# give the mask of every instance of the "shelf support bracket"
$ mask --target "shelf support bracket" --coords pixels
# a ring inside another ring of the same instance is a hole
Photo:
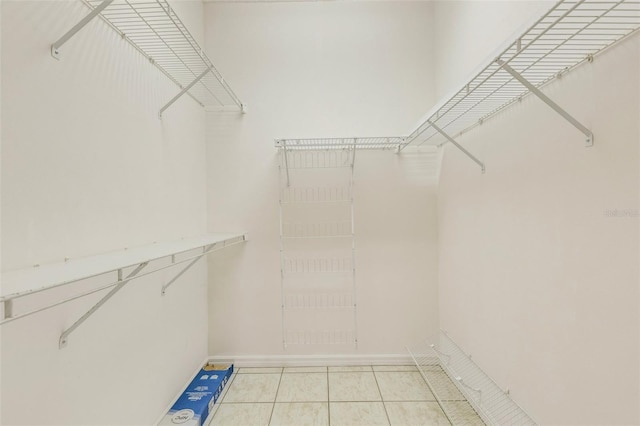
[[[354,138],[353,147],[353,151],[351,164],[352,174],[353,172],[354,167],[355,163],[355,159],[357,146],[357,138]]]
[[[284,157],[284,161],[285,165],[287,182],[287,187],[290,187],[290,180],[288,162],[287,153],[286,140],[282,140],[283,145],[282,152]]]
[[[9,319],[13,317],[13,299],[6,299],[2,301],[3,305],[3,320],[5,320]]]
[[[130,273],[123,279],[122,276],[122,269],[118,270],[118,279],[119,283],[107,294],[87,312],[61,334],[59,341],[59,348],[63,348],[67,346],[69,335],[85,321],[130,281],[143,269],[148,265],[148,262],[144,262],[140,264]]]
[[[200,260],[204,256],[210,252],[217,244],[213,244],[208,246],[203,247],[203,253],[195,258],[185,267],[177,274],[166,284],[162,287],[161,292],[162,297],[166,294],[166,290],[176,281],[188,270]]]
[[[594,140],[594,136],[592,132],[571,115],[532,84],[528,80],[502,60],[498,58],[495,62],[503,69],[509,73],[532,93],[554,110],[586,136],[586,142],[585,146],[589,147],[593,146]]]
[[[158,115],[161,120],[164,111],[168,108],[182,96],[187,92],[211,71],[211,68],[207,68],[207,69],[194,79],[190,84],[185,87],[175,96],[164,106],[160,110]]]
[[[112,0],[104,0],[101,4],[97,6],[86,16],[65,34],[59,39],[51,45],[51,53],[52,57],[59,60],[60,59],[60,55],[59,48],[63,45],[79,31],[89,22],[104,10],[108,6],[114,1]]]
[[[444,137],[461,151],[477,164],[481,167],[482,174],[485,172],[485,167],[483,163],[463,147],[458,143],[448,134],[433,122],[429,120],[427,120],[430,126]]]

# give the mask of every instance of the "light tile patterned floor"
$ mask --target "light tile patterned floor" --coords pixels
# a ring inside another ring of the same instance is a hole
[[[352,367],[316,367],[238,368],[232,377],[213,413],[211,426],[304,425],[331,426],[348,425],[449,425],[450,423],[421,375],[414,366],[356,366]],[[445,406],[464,416],[464,425],[484,425],[481,420],[443,372],[434,370],[434,379],[442,390],[441,399],[446,399]]]

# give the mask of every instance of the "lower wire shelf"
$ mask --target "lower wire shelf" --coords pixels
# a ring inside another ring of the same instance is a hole
[[[452,425],[510,425],[525,426],[536,425],[532,418],[511,398],[508,391],[503,391],[446,333],[441,332],[435,342],[425,341],[408,349],[409,353],[447,418]]]
[[[356,335],[354,330],[347,329],[345,330],[285,330],[285,346],[300,345],[353,345],[356,341]]]

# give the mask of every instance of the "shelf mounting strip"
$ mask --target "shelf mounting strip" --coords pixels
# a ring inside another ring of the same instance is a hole
[[[246,112],[246,108],[233,91],[166,0],[82,0],[91,10],[85,17],[55,42],[51,45],[51,53],[54,58],[60,59],[60,48],[98,15],[180,88],[180,92],[165,104],[159,111],[160,119],[167,108],[186,93],[203,107],[225,110],[230,108]]]
[[[432,110],[427,117],[405,140],[400,151],[410,144],[419,145],[425,144],[439,146],[451,141],[457,148],[463,148],[454,140],[458,137],[529,94],[535,95],[552,108],[561,116],[586,136],[586,146],[593,146],[594,136],[590,130],[541,91],[541,87],[584,62],[592,62],[595,55],[640,29],[640,0],[560,0],[555,5],[451,97]],[[474,161],[484,170],[484,165],[465,149],[461,150]]]

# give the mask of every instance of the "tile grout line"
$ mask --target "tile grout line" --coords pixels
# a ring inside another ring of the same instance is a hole
[[[328,426],[331,426],[331,419],[330,414],[331,416],[331,411],[330,406],[331,406],[329,382],[329,368],[327,365],[326,369],[327,389],[327,411],[328,419],[327,417],[328,422]]]
[[[284,372],[284,367],[282,367],[281,370],[278,384],[274,398],[270,415],[268,423],[270,425],[272,421],[273,414],[275,409],[275,405],[277,398],[277,397],[281,383]]]
[[[237,373],[234,373],[228,383],[223,390],[223,392],[220,399],[219,405],[223,404],[225,400],[229,390],[231,386],[234,382],[236,377],[237,377]]]
[[[383,403],[383,408],[385,412],[385,414],[387,418],[388,424],[391,425],[391,422],[388,413],[385,401],[382,395],[375,371],[373,371],[374,379],[376,383],[377,388],[381,398],[381,402]]]
[[[212,413],[208,416],[209,420],[206,425],[211,425],[213,422],[213,420],[220,408],[228,392],[238,373],[234,372],[232,374],[230,379],[225,387],[217,404],[214,404],[214,408],[215,408]]]

